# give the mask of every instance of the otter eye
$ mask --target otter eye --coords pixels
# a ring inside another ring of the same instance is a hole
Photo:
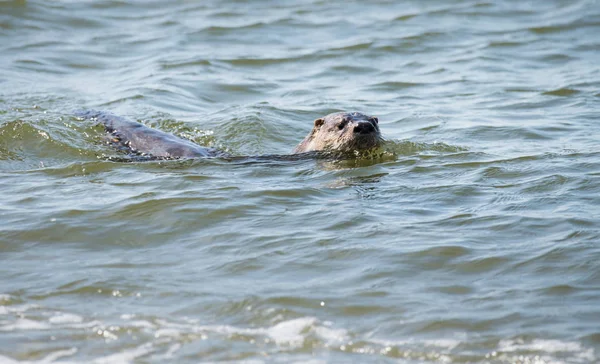
[[[348,124],[348,120],[346,119],[345,119],[341,121],[337,126],[339,130],[341,130]]]

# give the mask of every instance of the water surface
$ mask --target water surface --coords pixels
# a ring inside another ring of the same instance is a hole
[[[552,1],[246,1],[21,1],[0,1],[0,363],[253,361],[257,362],[548,363],[593,363],[599,361],[600,328],[600,123],[600,3],[594,0]],[[308,133],[315,118],[340,110],[355,110],[378,116],[387,144],[384,156],[359,160],[271,159],[118,162],[123,155],[103,143],[101,127],[73,116],[74,109],[102,109],[236,155],[286,155]]]

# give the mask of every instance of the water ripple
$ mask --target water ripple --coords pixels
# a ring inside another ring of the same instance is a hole
[[[598,216],[600,163],[598,149],[598,54],[599,8],[594,0],[523,2],[464,0],[421,2],[296,0],[291,2],[180,0],[83,2],[0,1],[0,248],[2,284],[0,291],[0,363],[240,361],[586,363],[599,361],[598,311],[600,268]],[[73,109],[104,109],[198,143],[244,157],[175,161],[139,161],[106,145],[102,127],[73,116]],[[386,142],[375,152],[344,160],[288,154],[322,115],[343,110],[356,110],[377,116]]]

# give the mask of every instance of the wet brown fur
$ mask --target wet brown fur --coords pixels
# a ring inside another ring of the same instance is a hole
[[[315,120],[313,129],[303,141],[294,149],[294,153],[301,153],[315,151],[327,151],[343,153],[349,153],[377,148],[382,143],[382,139],[379,129],[377,118],[356,112],[349,113],[345,112],[340,112],[331,114]]]

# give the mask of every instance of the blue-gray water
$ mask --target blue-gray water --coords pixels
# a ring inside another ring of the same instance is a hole
[[[593,363],[600,360],[600,7],[598,0],[307,1],[0,1],[0,363],[93,362],[97,363],[238,361],[261,362],[540,363]],[[302,160],[209,160],[131,163],[110,161],[121,154],[104,143],[102,128],[73,116],[74,109],[103,109],[235,155],[287,154],[308,133],[315,118],[338,110],[358,110],[378,117],[387,144],[380,158],[338,161]]]

